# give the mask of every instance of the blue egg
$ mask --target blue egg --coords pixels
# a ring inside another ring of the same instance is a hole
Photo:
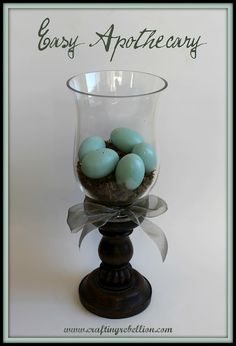
[[[140,143],[136,145],[135,145],[132,151],[132,153],[139,155],[143,161],[145,166],[145,173],[149,173],[153,171],[156,168],[157,164],[157,158],[155,150],[153,146],[147,143]]]
[[[116,179],[117,184],[124,184],[128,190],[133,190],[137,188],[142,183],[144,176],[145,171],[145,167],[142,159],[137,155],[132,153],[133,154],[128,154],[121,158],[117,165],[115,173]]]
[[[79,160],[81,161],[85,155],[92,151],[103,148],[107,147],[103,138],[98,136],[91,136],[84,139],[79,148]]]
[[[84,174],[88,177],[92,179],[97,179],[102,178],[106,176],[112,172],[115,168],[119,160],[119,156],[114,150],[106,148],[102,149],[100,149],[93,151],[92,151],[85,155],[81,163],[81,169]]]
[[[115,128],[111,133],[110,138],[112,143],[119,149],[126,153],[130,153],[135,145],[144,141],[143,137],[140,134],[133,130],[128,128]]]

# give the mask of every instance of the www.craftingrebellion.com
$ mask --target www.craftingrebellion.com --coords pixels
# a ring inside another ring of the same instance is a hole
[[[132,49],[136,50],[143,49],[160,49],[165,48],[169,49],[180,48],[184,48],[189,50],[189,55],[192,59],[196,59],[197,55],[197,51],[200,46],[206,44],[206,42],[201,42],[201,36],[193,37],[187,35],[180,37],[176,35],[166,36],[163,34],[159,34],[159,31],[155,29],[149,29],[145,28],[138,32],[128,37],[125,37],[118,34],[118,30],[113,23],[110,27],[103,32],[96,32],[98,39],[94,42],[88,44],[88,47],[93,47],[97,45],[103,47],[107,53],[110,53],[110,63],[113,59],[115,54],[118,49]],[[75,55],[75,48],[81,45],[86,45],[86,42],[80,42],[78,35],[74,37],[67,37],[63,35],[58,37],[51,33],[50,28],[50,18],[45,18],[41,24],[38,33],[39,40],[38,43],[38,48],[40,52],[49,48],[61,48],[67,50],[67,54],[70,59],[73,59]]]
[[[99,327],[86,327],[88,328],[82,327],[68,327],[64,328],[64,333],[67,334],[88,334],[99,335],[101,336],[106,334],[107,335],[113,335],[118,336],[116,335],[135,334],[144,335],[148,333],[159,334],[169,334],[173,333],[173,328],[167,327],[147,327],[143,325],[139,325],[135,326],[129,325],[126,327],[113,327],[105,325],[103,325]]]

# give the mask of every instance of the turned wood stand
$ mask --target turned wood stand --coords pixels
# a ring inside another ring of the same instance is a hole
[[[96,269],[86,276],[81,282],[79,288],[79,294],[81,302],[87,310],[97,315],[108,318],[126,318],[137,314],[143,311],[149,304],[151,299],[152,289],[148,280],[132,267],[129,262],[133,254],[133,247],[129,236],[137,225],[131,221],[126,222],[109,222],[105,225],[99,228],[99,231],[103,236],[100,242],[98,251],[101,262],[100,267]]]

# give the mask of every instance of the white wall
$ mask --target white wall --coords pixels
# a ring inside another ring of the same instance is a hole
[[[148,327],[172,327],[174,332],[170,336],[224,336],[226,332],[226,119],[226,10],[133,10],[80,10],[42,10],[12,9],[10,13],[9,39],[10,87],[10,268],[10,336],[64,336],[64,327],[95,327],[104,324],[118,327],[142,324]],[[165,231],[169,244],[169,251],[166,261],[162,264],[157,248],[145,234],[138,230],[133,233],[134,256],[131,263],[149,279],[153,287],[152,304],[141,314],[126,320],[104,320],[85,311],[78,301],[77,288],[82,277],[99,264],[97,249],[100,235],[95,231],[85,239],[80,252],[77,247],[78,235],[72,235],[66,223],[67,210],[71,206],[83,200],[72,170],[73,146],[76,109],[72,93],[65,87],[66,79],[80,72],[103,69],[128,69],[148,72],[162,76],[168,81],[169,86],[160,98],[158,138],[161,151],[161,170],[159,179],[153,191],[168,202],[169,211],[154,221]],[[188,49],[118,49],[111,63],[110,56],[100,44],[90,49],[87,44],[97,40],[96,32],[105,32],[113,22],[117,35],[132,36],[144,28],[157,29],[157,34],[201,37],[202,41],[208,43],[199,47],[196,60],[190,58]],[[37,47],[39,27],[45,17],[51,18],[49,35],[75,37],[78,33],[80,41],[88,43],[77,48],[74,59],[68,59],[65,50],[52,48],[40,52]]]

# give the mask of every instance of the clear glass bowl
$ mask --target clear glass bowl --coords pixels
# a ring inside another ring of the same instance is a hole
[[[157,146],[156,125],[157,101],[160,94],[167,86],[167,81],[161,77],[148,73],[134,71],[120,70],[104,70],[100,71],[81,73],[71,78],[67,81],[67,86],[73,91],[76,98],[77,108],[77,117],[76,132],[74,146],[74,170],[76,179],[79,181],[82,191],[90,198],[104,204],[121,206],[133,203],[136,199],[148,194],[155,183],[159,172],[160,160]],[[128,154],[121,151],[111,142],[110,136],[112,131],[118,128],[127,128],[140,134],[146,143],[150,144],[154,149],[156,157],[156,167],[151,172],[145,173],[141,184],[136,188],[131,190],[127,188],[125,184],[116,183],[116,178],[115,169],[107,176],[100,178],[88,178],[81,169],[81,162],[78,155],[81,144],[85,139],[91,136],[98,136],[103,138],[106,144],[106,147],[116,151],[119,155],[119,159]]]

